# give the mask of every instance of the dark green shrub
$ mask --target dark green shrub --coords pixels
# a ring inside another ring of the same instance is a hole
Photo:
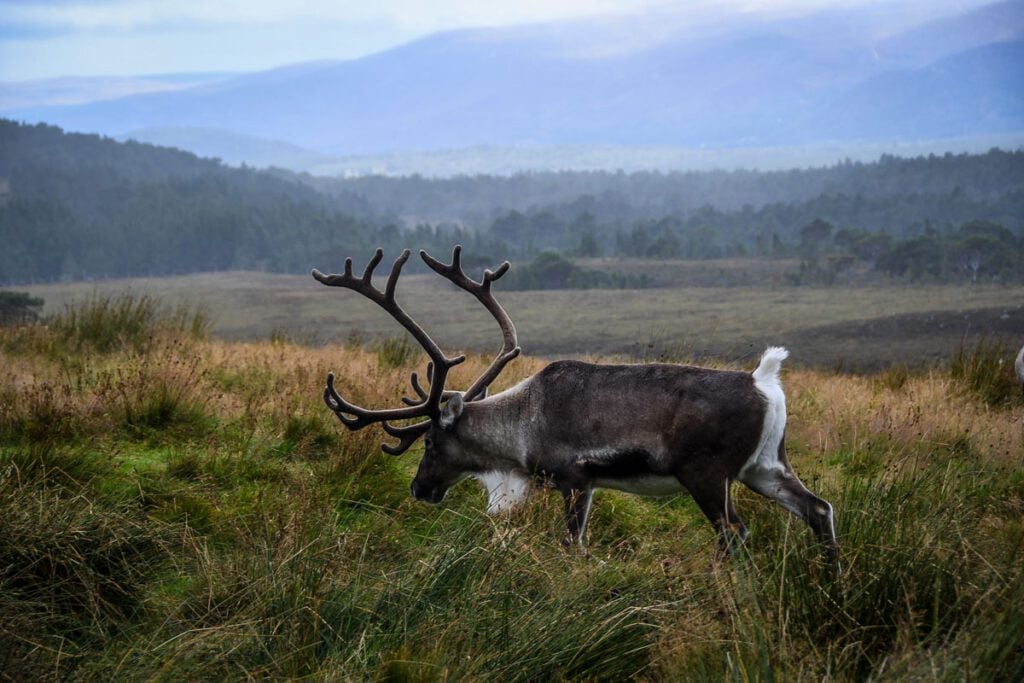
[[[8,291],[0,291],[0,326],[29,323],[36,321],[39,317],[39,313],[44,304],[44,299],[33,297],[29,293]]]

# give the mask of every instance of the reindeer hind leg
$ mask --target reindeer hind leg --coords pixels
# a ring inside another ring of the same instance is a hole
[[[808,490],[787,464],[780,462],[774,466],[765,468],[757,467],[742,471],[739,478],[747,486],[756,492],[775,501],[787,510],[807,523],[819,540],[824,544],[828,558],[833,563],[838,563],[838,547],[834,527],[834,512],[831,504]]]
[[[703,513],[715,527],[718,534],[719,555],[724,556],[732,555],[737,547],[744,543],[748,535],[748,531],[744,523],[735,510],[731,494],[731,481],[726,477],[716,477],[706,481],[696,477],[687,477],[685,475],[679,478]]]

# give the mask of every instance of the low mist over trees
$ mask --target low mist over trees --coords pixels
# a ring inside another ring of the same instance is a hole
[[[673,259],[796,258],[800,265],[787,279],[793,284],[847,283],[866,276],[908,280],[1021,281],[1024,275],[1024,153],[995,150],[979,155],[948,155],[903,159],[887,156],[872,164],[844,162],[828,168],[762,173],[751,171],[692,173],[527,173],[506,177],[316,179],[285,173],[232,168],[184,152],[0,120],[0,283],[244,269],[291,272],[338,267],[345,257],[383,246],[392,253],[406,246],[445,252],[453,243],[465,244],[467,257],[488,265],[505,258],[520,261],[513,286],[522,288],[633,287],[652,284],[616,273],[614,258]],[[567,258],[605,259],[604,266],[581,269]]]

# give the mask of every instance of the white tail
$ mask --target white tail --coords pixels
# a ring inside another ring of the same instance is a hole
[[[782,362],[789,357],[789,351],[783,347],[768,347],[762,355],[759,365],[752,373],[755,380],[758,384],[762,384],[778,382]]]

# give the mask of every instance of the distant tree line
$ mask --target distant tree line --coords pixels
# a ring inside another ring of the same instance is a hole
[[[903,160],[887,156],[872,164],[846,162],[827,168],[784,172],[636,173],[554,173],[432,179],[419,178],[310,179],[283,172],[233,168],[185,152],[0,120],[0,284],[243,269],[289,272],[339,269],[346,256],[359,257],[382,245],[391,255],[408,246],[447,254],[454,243],[464,244],[467,267],[486,267],[508,258],[518,263],[508,285],[521,288],[634,287],[652,284],[615,272],[615,257],[662,259],[799,258],[801,266],[790,275],[792,284],[847,282],[866,275],[914,280],[1021,281],[1024,246],[1024,152],[991,151],[980,155],[947,155]],[[572,263],[573,258],[604,258],[603,267],[582,269]],[[415,258],[408,268],[422,268]]]
[[[866,273],[876,273],[910,281],[1024,282],[1024,239],[997,223],[981,220],[967,222],[954,229],[939,230],[929,226],[923,233],[902,239],[896,239],[884,231],[871,231],[847,228],[835,230],[831,224],[819,219],[803,227],[798,248],[801,256],[799,270],[788,276],[790,284],[840,284],[852,281]]]
[[[606,171],[523,172],[507,176],[477,175],[446,178],[369,176],[345,178],[316,177],[279,172],[284,176],[298,179],[339,198],[357,196],[379,221],[458,222],[481,230],[501,215],[514,211],[527,214],[547,211],[567,220],[589,210],[603,222],[655,220],[667,215],[686,215],[707,206],[722,212],[741,212],[748,206],[752,211],[768,205],[793,205],[824,197],[858,197],[868,200],[891,197],[960,195],[967,198],[989,198],[1024,189],[1024,151],[992,150],[983,154],[948,154],[902,158],[884,154],[874,163],[843,161],[827,167],[764,172],[750,170],[716,171],[632,172]],[[838,216],[829,219],[843,223]]]

